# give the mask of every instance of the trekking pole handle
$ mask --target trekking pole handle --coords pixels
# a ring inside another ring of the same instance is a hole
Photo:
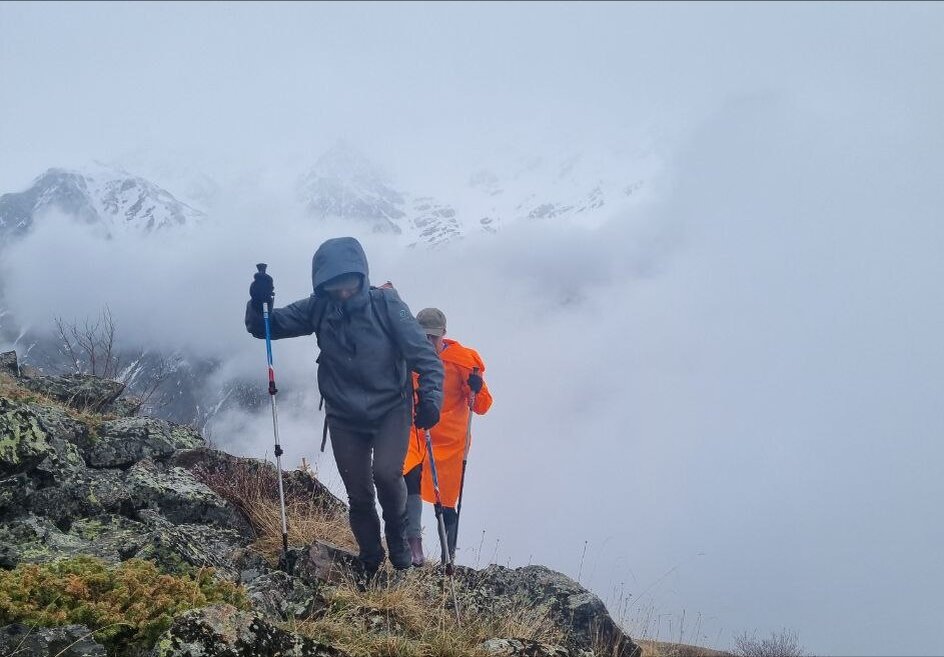
[[[471,410],[474,405],[476,394],[474,391],[471,391],[469,402],[469,407]],[[472,375],[479,375],[479,367],[472,367]]]

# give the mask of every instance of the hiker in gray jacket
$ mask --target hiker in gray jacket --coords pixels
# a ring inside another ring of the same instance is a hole
[[[385,535],[391,563],[397,570],[411,567],[411,554],[405,538],[407,490],[401,473],[409,441],[411,422],[425,430],[437,424],[442,401],[443,365],[410,310],[393,288],[370,288],[367,258],[359,242],[351,236],[326,240],[315,252],[312,263],[313,295],[282,308],[270,309],[270,331],[272,340],[315,334],[319,348],[317,380],[323,400],[334,456],[349,499],[351,528],[360,549],[360,559],[367,574],[377,572],[385,557],[380,538],[380,524],[375,505],[375,486],[383,513]],[[274,284],[269,274],[257,273],[251,285],[245,320],[247,329],[255,338],[265,338],[262,304],[274,302]],[[418,373],[417,406],[413,414],[412,372]]]

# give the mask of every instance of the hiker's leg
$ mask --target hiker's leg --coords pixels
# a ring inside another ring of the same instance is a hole
[[[406,532],[407,539],[421,536],[422,530],[421,526],[422,510],[421,485],[422,483],[422,464],[418,464],[407,473],[404,477],[407,490],[407,512],[408,518]]]
[[[422,472],[422,464],[418,464],[407,473],[404,477],[407,489],[407,514],[408,518],[406,532],[407,541],[410,548],[413,566],[422,566],[426,562],[422,542],[422,508],[423,504],[421,496]]]
[[[447,507],[443,507],[443,516],[447,537],[449,553],[454,559],[456,548],[457,533],[458,523],[458,515],[455,508]]]
[[[330,422],[331,444],[337,466],[348,495],[350,526],[360,549],[360,559],[368,570],[376,569],[383,562],[384,553],[380,538],[380,524],[375,505],[375,493],[371,463],[371,435],[349,429]]]
[[[380,422],[374,436],[373,445],[374,449],[373,474],[378,496],[383,513],[385,534],[391,563],[397,568],[408,568],[411,564],[411,556],[405,534],[407,523],[407,491],[402,471],[407,451],[412,417],[410,406],[405,404],[389,412]]]

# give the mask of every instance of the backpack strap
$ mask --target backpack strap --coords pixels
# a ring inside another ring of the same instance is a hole
[[[385,295],[382,289],[394,289],[392,288],[379,288],[371,286],[369,292],[371,305],[379,321],[381,327],[390,342],[400,351],[399,346],[394,337],[389,322],[389,313]],[[378,304],[382,304],[383,308],[378,308]]]

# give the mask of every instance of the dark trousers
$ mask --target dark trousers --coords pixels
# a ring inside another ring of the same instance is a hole
[[[403,463],[406,455],[412,418],[409,404],[405,404],[393,410],[372,426],[355,426],[328,418],[332,448],[340,474],[348,495],[350,524],[360,549],[360,558],[366,569],[373,570],[380,566],[385,558],[380,536],[380,523],[375,504],[375,491],[383,512],[384,531],[391,562],[395,568],[408,568],[411,564],[410,551],[405,539],[407,490],[402,474]]]

